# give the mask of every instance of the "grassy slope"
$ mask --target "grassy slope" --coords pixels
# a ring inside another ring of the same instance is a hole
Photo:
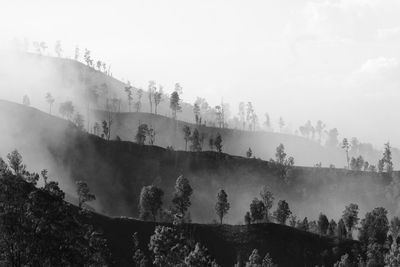
[[[262,256],[268,251],[274,260],[280,266],[315,266],[322,263],[323,259],[321,253],[326,250],[331,256],[331,261],[325,260],[326,266],[332,266],[332,259],[337,260],[339,256],[346,252],[349,253],[356,241],[341,241],[309,233],[289,227],[276,224],[258,224],[247,226],[188,224],[183,226],[190,234],[191,238],[201,243],[207,247],[211,254],[221,266],[231,267],[238,261],[243,261],[247,259],[253,249],[257,248]],[[94,215],[93,219],[97,225],[101,227],[109,241],[110,247],[113,252],[113,256],[116,266],[132,266],[131,258],[132,254],[132,236],[135,232],[139,233],[142,249],[147,252],[146,245],[154,231],[155,223],[139,221],[125,218],[111,218],[99,215]],[[332,254],[332,249],[337,246],[339,250],[337,254]]]

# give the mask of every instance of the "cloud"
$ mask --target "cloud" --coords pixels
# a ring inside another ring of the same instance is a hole
[[[369,59],[362,65],[358,71],[360,73],[373,73],[377,74],[386,75],[391,73],[394,71],[398,71],[399,64],[397,60],[398,59],[392,58],[379,57],[377,58]]]
[[[399,61],[395,58],[378,57],[366,60],[359,68],[352,73],[347,83],[347,87],[355,95],[361,95],[369,98],[373,97],[384,98],[400,97],[398,89],[400,85],[400,70]]]

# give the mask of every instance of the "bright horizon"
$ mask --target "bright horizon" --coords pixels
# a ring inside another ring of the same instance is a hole
[[[253,103],[261,124],[264,120],[264,112],[270,113],[275,130],[280,116],[295,130],[309,119],[314,123],[319,119],[327,123],[327,129],[338,128],[341,138],[354,136],[363,142],[369,142],[380,149],[388,139],[395,147],[400,147],[400,126],[396,123],[400,93],[400,52],[398,48],[400,41],[400,4],[393,0],[383,1],[372,0],[292,1],[253,1],[246,3],[239,1],[204,1],[196,3],[185,1],[68,1],[16,1],[2,2],[3,13],[0,19],[1,47],[7,47],[14,38],[26,38],[30,41],[45,41],[53,55],[55,41],[60,40],[64,51],[63,56],[72,57],[76,45],[91,50],[93,57],[112,65],[113,76],[118,79],[130,80],[134,85],[145,88],[149,79],[163,85],[166,91],[171,91],[175,82],[182,83],[184,102],[193,103],[197,96],[206,98],[213,107],[222,101],[230,103],[233,115],[237,114],[237,105],[241,101]]]

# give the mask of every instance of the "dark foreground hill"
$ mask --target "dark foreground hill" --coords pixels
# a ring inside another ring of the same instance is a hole
[[[216,218],[214,210],[216,194],[221,187],[227,191],[231,208],[225,221],[232,223],[242,223],[244,215],[254,197],[258,196],[261,187],[267,185],[274,194],[276,202],[280,199],[287,200],[293,213],[300,217],[316,218],[321,211],[336,219],[340,216],[345,206],[352,202],[360,205],[361,214],[381,205],[393,213],[397,210],[398,194],[394,186],[388,186],[392,179],[380,174],[368,172],[353,172],[340,169],[295,167],[291,172],[287,183],[278,176],[273,166],[264,160],[249,159],[211,152],[194,153],[168,150],[157,146],[142,146],[126,141],[108,141],[80,131],[69,122],[31,108],[2,101],[0,105],[0,129],[2,140],[0,144],[0,153],[3,157],[15,147],[20,150],[29,166],[35,166],[35,172],[48,167],[52,176],[58,178],[63,188],[69,193],[75,195],[75,180],[86,180],[97,197],[94,207],[99,211],[112,216],[137,216],[139,194],[142,186],[152,184],[159,186],[165,191],[164,207],[168,208],[176,178],[182,174],[188,178],[194,190],[190,212],[194,222],[209,222]]]
[[[260,256],[268,252],[279,266],[308,266],[313,267],[317,265],[331,266],[345,253],[349,253],[358,247],[358,241],[345,240],[341,241],[281,225],[269,223],[270,224],[254,224],[247,226],[239,225],[186,224],[182,227],[188,232],[190,237],[206,246],[219,265],[229,267],[238,262],[242,263],[247,260],[253,249],[259,249]],[[146,245],[154,231],[156,223],[146,222],[125,218],[111,218],[94,214],[92,218],[96,225],[103,229],[105,236],[108,240],[115,262],[115,266],[132,266],[133,233],[138,232],[143,252],[148,250]]]

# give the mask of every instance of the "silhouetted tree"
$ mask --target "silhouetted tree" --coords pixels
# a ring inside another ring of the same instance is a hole
[[[291,213],[288,203],[284,200],[280,200],[278,203],[278,205],[277,209],[274,213],[274,215],[278,223],[282,224],[286,224],[286,222]]]
[[[201,151],[200,135],[197,129],[194,129],[194,130],[191,137],[190,136],[191,143],[190,150],[193,151],[197,151],[195,152]]]
[[[357,171],[361,171],[364,165],[364,160],[362,156],[360,156],[356,158],[352,157],[352,158],[350,162],[350,169],[353,170]]]
[[[51,93],[47,93],[46,96],[46,101],[49,105],[49,114],[51,114],[52,108],[53,103],[54,105],[55,100],[53,96],[52,97]]]
[[[369,169],[370,164],[369,163],[368,161],[364,161],[363,170],[364,171],[368,171]]]
[[[54,50],[55,50],[56,55],[59,57],[61,57],[61,54],[63,50],[62,51],[61,42],[60,40],[57,40],[55,46]]]
[[[214,140],[212,136],[209,138],[209,147],[212,152],[214,149]]]
[[[141,110],[141,105],[142,107],[141,100],[141,99],[143,95],[143,91],[140,87],[137,91],[137,97],[138,101],[135,103],[136,111],[136,112],[140,112]]]
[[[89,66],[91,67],[93,63],[93,60],[91,58],[90,52],[87,48],[86,50],[85,48],[84,59],[86,63],[88,67]]]
[[[160,84],[159,86],[159,90],[154,92],[153,96],[154,98],[155,110],[155,114],[157,114],[158,105],[159,105],[162,100],[163,92],[163,88]]]
[[[246,153],[246,156],[247,158],[251,158],[252,156],[252,151],[250,147]]]
[[[222,223],[223,217],[226,215],[230,207],[230,205],[228,201],[226,192],[222,189],[221,188],[217,195],[217,202],[215,208],[217,214],[220,220],[221,225]]]
[[[273,263],[273,262],[269,254],[270,253],[266,253],[265,257],[263,258],[260,256],[257,249],[254,249],[249,257],[249,260],[246,262],[245,267],[277,267],[277,265]]]
[[[272,163],[276,164],[279,178],[280,177],[286,181],[288,178],[289,172],[292,168],[294,164],[294,158],[292,157],[288,157],[287,159],[287,155],[285,152],[285,148],[283,144],[281,144],[276,148],[276,152],[275,156],[276,160],[275,161],[271,159]]]
[[[69,120],[71,120],[72,116],[74,112],[74,107],[71,101],[67,101],[65,102],[60,104],[59,111],[61,115]]]
[[[194,115],[196,124],[199,125],[200,123],[199,124],[200,120],[200,108],[198,104],[196,103],[194,103],[193,110]]]
[[[109,140],[110,136],[110,133],[109,128],[107,123],[108,122],[104,120],[102,123],[102,128],[103,132],[102,137],[108,140]]]
[[[90,193],[90,191],[89,187],[87,183],[83,181],[78,181],[76,182],[77,186],[78,203],[78,207],[81,208],[82,208],[83,204],[84,204],[87,202],[95,200],[96,198],[94,194]]]
[[[346,160],[348,169],[350,169],[350,165],[349,154],[348,154],[350,147],[350,145],[347,138],[344,138],[342,142],[342,148],[345,150],[346,154]]]
[[[332,218],[330,222],[329,221],[328,231],[328,235],[331,236],[335,236],[337,232],[337,225],[336,223]]]
[[[146,137],[148,133],[149,129],[147,124],[140,124],[138,127],[137,132],[135,138],[137,143],[141,145],[144,145],[146,140]]]
[[[180,99],[179,95],[177,91],[175,91],[171,94],[170,101],[170,107],[172,111],[172,118],[175,119],[176,119],[177,115],[177,112],[181,111],[180,100]]]
[[[347,232],[345,224],[343,219],[340,219],[338,223],[337,230],[337,235],[339,239],[342,239],[347,237]]]
[[[23,96],[23,102],[22,100],[23,105],[28,106],[30,106],[30,100],[28,96],[26,95]]]
[[[264,126],[269,130],[273,129],[272,128],[271,125],[270,117],[268,113],[265,113],[265,119]]]
[[[213,260],[211,258],[209,254],[207,249],[199,243],[196,243],[195,247],[186,257],[184,261],[187,266],[195,266],[214,267],[218,267],[218,264]]]
[[[45,187],[48,183],[48,171],[47,169],[43,169],[41,172],[41,176],[44,182]]]
[[[384,207],[374,208],[371,212],[367,212],[364,219],[361,220],[361,226],[359,230],[359,241],[363,244],[369,244],[372,240],[377,243],[382,245],[386,242],[387,235],[389,228],[389,222],[387,216],[387,211]]]
[[[348,206],[346,206],[342,216],[342,218],[347,228],[348,236],[350,238],[352,238],[352,231],[356,225],[357,225],[359,220],[358,215],[358,205],[352,203]]]
[[[132,91],[133,87],[131,85],[129,81],[127,82],[127,86],[124,88],[127,95],[128,105],[128,111],[131,112],[131,107],[133,99],[133,95]]]
[[[185,144],[185,151],[187,151],[187,144],[190,139],[191,134],[191,130],[189,126],[188,125],[184,125],[182,131],[183,129]]]
[[[222,153],[222,146],[223,148],[222,142],[222,138],[220,134],[218,133],[216,138],[214,142],[214,144],[216,148],[219,153]]]
[[[244,102],[240,102],[239,105],[239,114],[238,112],[239,119],[242,124],[242,128],[244,131],[246,123],[245,116],[245,104]]]
[[[156,85],[155,81],[149,81],[148,88],[148,97],[149,101],[150,113],[154,112],[153,111],[153,99],[154,93],[155,93],[157,88]]]
[[[338,142],[339,131],[335,128],[325,132],[328,134],[328,139],[326,141],[326,146],[331,147],[336,147],[338,145],[339,141]]]
[[[325,129],[326,125],[320,120],[318,120],[316,126],[315,125],[315,130],[318,134],[319,138],[318,140],[320,144],[321,143],[323,130]]]
[[[159,188],[153,185],[149,185],[151,186],[144,186],[141,191],[140,196],[139,202],[140,218],[143,219],[147,219],[148,216],[151,216],[153,221],[156,221],[156,217],[162,206],[162,198],[164,194],[164,192]]]
[[[10,167],[14,172],[14,175],[19,176],[23,174],[26,170],[26,166],[23,163],[22,157],[20,153],[16,149],[14,150],[8,154],[7,155],[8,163]]]
[[[326,235],[329,227],[329,222],[327,216],[321,213],[320,213],[318,221],[318,225],[319,233],[322,235]]]
[[[265,213],[265,207],[264,202],[255,197],[250,205],[250,211],[251,217],[253,222],[257,222],[261,221],[264,217]]]
[[[378,161],[378,165],[377,163],[379,173],[382,173],[384,171],[385,163],[383,159],[381,159]]]
[[[185,215],[185,213],[190,206],[191,205],[190,196],[192,195],[193,191],[193,190],[190,185],[188,179],[187,179],[182,175],[180,175],[177,179],[175,185],[175,190],[172,202],[173,202],[175,210],[183,216]]]
[[[252,224],[251,223],[251,219],[252,221],[251,217],[250,212],[246,212],[244,219],[246,225]]]
[[[309,223],[307,217],[305,217],[302,222],[299,223],[297,227],[299,229],[305,231],[309,231],[310,227],[309,228]]]
[[[75,114],[73,121],[79,130],[82,131],[84,130],[84,120],[82,115],[79,112]]]
[[[388,142],[389,143],[385,143],[384,147],[384,151],[382,160],[383,160],[386,172],[391,176],[393,171],[393,168],[392,155],[390,143]]]
[[[289,226],[294,227],[296,227],[297,222],[297,218],[296,216],[292,214],[289,218]]]
[[[271,192],[267,186],[263,186],[262,190],[261,188],[260,196],[264,204],[265,208],[265,214],[264,216],[266,221],[269,221],[269,212],[271,209],[273,205],[274,199],[273,193]]]

